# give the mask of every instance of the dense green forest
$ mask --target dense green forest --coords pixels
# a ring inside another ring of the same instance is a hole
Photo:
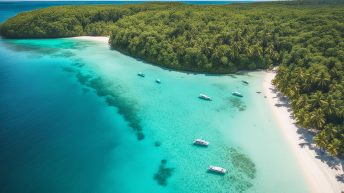
[[[279,90],[289,98],[292,104],[293,114],[301,126],[318,130],[317,134],[314,140],[319,147],[325,149],[333,155],[344,155],[344,19],[344,5],[340,3],[311,3],[306,0],[296,2],[258,3],[223,5],[190,5],[178,3],[156,3],[131,5],[77,6],[69,6],[55,7],[22,13],[10,19],[1,25],[1,33],[4,37],[15,38],[33,38],[66,37],[84,35],[111,35],[110,43],[113,48],[130,55],[165,67],[196,72],[229,73],[242,70],[266,69],[279,65],[277,76],[273,82]]]
[[[95,5],[73,6],[58,6],[21,13],[2,24],[0,29],[2,36],[12,38],[46,38],[69,37],[84,35],[110,35],[115,22],[124,16],[133,15],[139,12],[150,10],[167,9],[173,4],[167,3],[151,3],[149,4],[121,5],[113,6],[115,5]]]

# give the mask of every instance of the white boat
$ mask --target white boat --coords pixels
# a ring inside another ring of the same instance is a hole
[[[158,79],[156,79],[155,82],[159,84],[162,82]]]
[[[204,94],[200,94],[199,97],[201,99],[211,101],[212,99],[208,96]]]
[[[241,93],[237,92],[232,92],[232,95],[240,97],[244,97],[243,96]]]
[[[226,173],[226,169],[225,169],[221,167],[215,166],[210,165],[208,168],[208,172],[209,171],[217,173],[224,174]]]
[[[208,146],[209,144],[209,142],[202,139],[195,139],[193,143],[195,145],[204,146]]]
[[[249,82],[244,80],[242,82],[246,84],[249,84]]]
[[[140,71],[137,75],[141,77],[145,77],[145,74],[141,72]]]

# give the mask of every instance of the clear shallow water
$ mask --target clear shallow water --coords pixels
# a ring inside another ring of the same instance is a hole
[[[262,73],[256,72],[242,75],[212,76],[202,74],[198,75],[166,70],[131,58],[112,50],[102,43],[71,39],[37,40],[0,40],[0,184],[0,192],[23,193],[29,192],[74,193],[82,192],[99,193],[110,193],[166,192],[170,193],[217,192],[299,193],[307,192],[304,181],[297,167],[294,159],[278,130],[263,96],[254,92],[261,89]],[[207,173],[206,168],[211,164],[222,166],[228,169],[228,174],[221,176]],[[191,145],[193,138],[202,137],[210,141],[209,148],[200,148]],[[210,102],[199,100],[197,97],[200,92],[208,93],[214,100]],[[230,95],[233,90],[239,90],[246,97],[238,98]],[[146,74],[146,78],[139,78],[136,74],[141,71]],[[2,19],[10,16],[1,9]],[[251,82],[249,86],[242,84],[241,79]],[[159,85],[154,82],[157,77],[163,82]],[[13,10],[19,11],[18,7],[12,5]],[[144,136],[143,140],[137,139]]]

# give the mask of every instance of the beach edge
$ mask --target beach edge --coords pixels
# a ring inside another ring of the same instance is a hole
[[[344,189],[344,184],[337,180],[336,176],[343,174],[342,166],[338,167],[332,167],[326,164],[326,160],[319,158],[316,150],[315,144],[308,142],[310,141],[305,140],[303,134],[300,134],[300,130],[307,131],[297,126],[291,114],[291,109],[289,108],[287,100],[277,90],[272,83],[272,81],[277,73],[273,71],[266,71],[262,83],[264,93],[266,97],[269,108],[271,110],[278,127],[282,135],[292,152],[307,184],[309,192],[316,193],[341,193]],[[324,154],[325,159],[336,159]],[[305,135],[311,135],[306,133]]]
[[[71,37],[72,39],[83,40],[95,41],[105,43],[107,43],[108,45],[109,41],[109,36],[78,36],[74,37]]]

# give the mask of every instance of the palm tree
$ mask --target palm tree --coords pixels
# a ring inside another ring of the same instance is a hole
[[[321,91],[316,91],[315,93],[311,95],[311,100],[309,101],[313,103],[312,107],[313,106],[315,108],[317,108],[324,104],[325,103],[327,102],[323,99],[323,95]]]
[[[273,79],[273,84],[283,93],[285,93],[286,90],[288,85],[287,79],[286,75],[287,77],[287,67],[286,67],[282,65],[280,67],[279,65],[277,76],[276,74],[274,81]]]
[[[298,125],[299,124],[304,127],[308,128],[309,127],[310,119],[310,115],[305,108],[300,108],[302,109],[295,110],[292,112],[296,112],[295,115]]]
[[[329,153],[333,156],[337,156],[339,153],[339,149],[341,145],[341,141],[339,139],[335,138],[334,138],[330,144],[328,144],[327,149]]]
[[[330,82],[330,78],[328,74],[324,72],[322,72],[316,76],[315,77],[315,81],[316,81],[318,86],[321,88],[325,88],[327,87],[329,82]]]
[[[251,57],[253,56],[253,48],[251,46],[247,46],[249,47],[246,47],[246,51],[248,56]]]
[[[305,108],[305,107],[308,103],[307,104],[308,99],[307,95],[301,95],[296,101],[295,108],[298,109]]]
[[[330,95],[325,102],[324,104],[323,102],[322,108],[323,108],[325,113],[330,116],[334,114],[336,111],[336,100]]]
[[[304,83],[303,85],[303,89],[306,91],[310,91],[312,87],[313,83],[312,84],[313,79],[311,75],[308,73],[304,73],[306,74],[301,74],[305,77],[302,79]]]
[[[289,87],[288,85],[288,89],[285,90],[285,95],[288,96],[289,99],[295,99],[299,97],[299,85],[295,83],[288,83]]]
[[[313,139],[314,143],[318,146],[319,146],[320,149],[323,150],[327,147],[327,140],[328,142],[327,136],[324,131],[322,131],[318,133]]]
[[[254,50],[254,57],[258,59],[259,60],[262,58],[263,54],[263,50],[261,46],[256,44],[256,45],[253,46]]]
[[[311,124],[314,128],[318,129],[320,129],[324,126],[325,122],[324,113],[323,114],[322,109],[317,109],[317,110],[312,112],[310,116],[310,126]]]

